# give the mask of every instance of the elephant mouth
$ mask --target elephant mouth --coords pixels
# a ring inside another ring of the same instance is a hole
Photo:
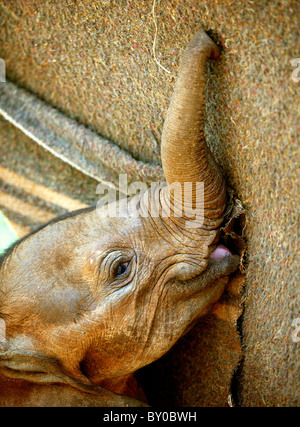
[[[232,254],[232,252],[225,246],[221,244],[219,244],[210,255],[210,259],[222,259],[228,256],[231,256]]]
[[[202,281],[207,284],[212,283],[217,280],[223,276],[227,276],[231,274],[239,268],[240,260],[239,255],[233,254],[230,249],[226,246],[222,244],[218,244],[211,253],[207,267],[207,268],[201,275]]]
[[[210,256],[208,266],[208,270],[213,271],[216,275],[220,277],[225,275],[229,275],[238,269],[240,264],[240,256],[232,253],[228,247],[221,243],[219,243],[211,253]]]

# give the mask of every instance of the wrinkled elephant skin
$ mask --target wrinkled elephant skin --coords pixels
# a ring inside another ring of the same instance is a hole
[[[220,228],[226,206],[226,188],[221,172],[206,145],[203,134],[203,125],[205,101],[205,72],[207,59],[218,59],[219,49],[201,29],[189,43],[182,57],[179,73],[163,130],[161,152],[166,185],[154,191],[147,190],[131,199],[130,203],[140,207],[140,216],[114,217],[101,215],[101,209],[90,208],[59,217],[23,239],[9,249],[0,264],[0,316],[6,324],[6,340],[0,343],[0,405],[6,406],[143,406],[143,403],[125,394],[127,381],[135,371],[161,357],[191,326],[198,318],[206,314],[223,293],[226,282],[218,279],[231,273],[238,267],[239,259],[223,246],[218,244]],[[181,216],[176,215],[179,194],[171,190],[173,184],[204,182],[203,215],[200,219],[195,215],[194,227],[187,226],[187,219],[197,206],[193,189],[184,187],[182,195],[186,209]],[[148,208],[154,203],[158,204],[159,216],[150,216]]]

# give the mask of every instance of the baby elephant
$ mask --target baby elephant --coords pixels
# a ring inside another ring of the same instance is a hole
[[[164,355],[183,334],[202,316],[206,314],[223,293],[226,281],[220,279],[237,269],[240,258],[221,245],[217,245],[226,204],[226,187],[221,173],[204,141],[205,80],[206,60],[219,58],[219,50],[205,32],[200,30],[189,43],[182,57],[179,74],[164,126],[161,144],[162,163],[167,185],[150,189],[130,199],[126,215],[108,215],[104,208],[89,208],[56,218],[14,244],[0,260],[0,317],[5,326],[5,338],[0,343],[0,405],[5,406],[144,406],[143,402],[132,397],[126,390],[126,384],[134,372]],[[204,183],[204,192],[198,191],[201,187],[196,183]],[[130,214],[137,206],[139,215]]]

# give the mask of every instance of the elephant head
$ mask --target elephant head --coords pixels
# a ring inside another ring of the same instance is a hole
[[[164,126],[161,145],[162,161],[166,182],[165,186],[148,190],[133,197],[128,204],[129,208],[139,206],[139,215],[110,216],[101,214],[101,209],[89,208],[58,217],[13,245],[2,259],[0,269],[0,316],[6,324],[6,340],[0,343],[0,371],[5,377],[33,382],[69,384],[76,388],[96,393],[102,387],[112,388],[125,377],[162,356],[197,319],[207,313],[224,291],[225,283],[220,278],[228,275],[237,268],[239,259],[225,247],[217,244],[226,204],[226,186],[220,170],[205,143],[203,127],[205,102],[205,82],[206,60],[219,58],[219,50],[204,31],[200,30],[189,43],[182,57],[179,74]],[[204,195],[199,202],[196,189],[199,182],[204,184]],[[154,205],[158,215],[150,214]],[[176,191],[176,185],[180,187],[181,192]]]

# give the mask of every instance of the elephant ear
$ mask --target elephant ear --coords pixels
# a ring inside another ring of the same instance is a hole
[[[191,40],[182,56],[178,76],[164,125],[162,136],[161,149],[162,164],[166,180],[170,190],[174,183],[180,183],[182,190],[182,199],[177,191],[170,191],[170,202],[171,208],[175,213],[173,221],[181,222],[176,217],[176,210],[183,200],[184,211],[187,218],[195,213],[200,220],[199,226],[203,225],[212,229],[218,227],[226,205],[226,188],[222,174],[205,142],[204,133],[204,128],[206,72],[206,63],[208,59],[218,59],[220,54],[218,47],[203,30],[199,30]],[[197,183],[204,183],[204,195],[202,205],[197,202],[197,195],[195,189]],[[177,217],[182,219],[183,215]]]

